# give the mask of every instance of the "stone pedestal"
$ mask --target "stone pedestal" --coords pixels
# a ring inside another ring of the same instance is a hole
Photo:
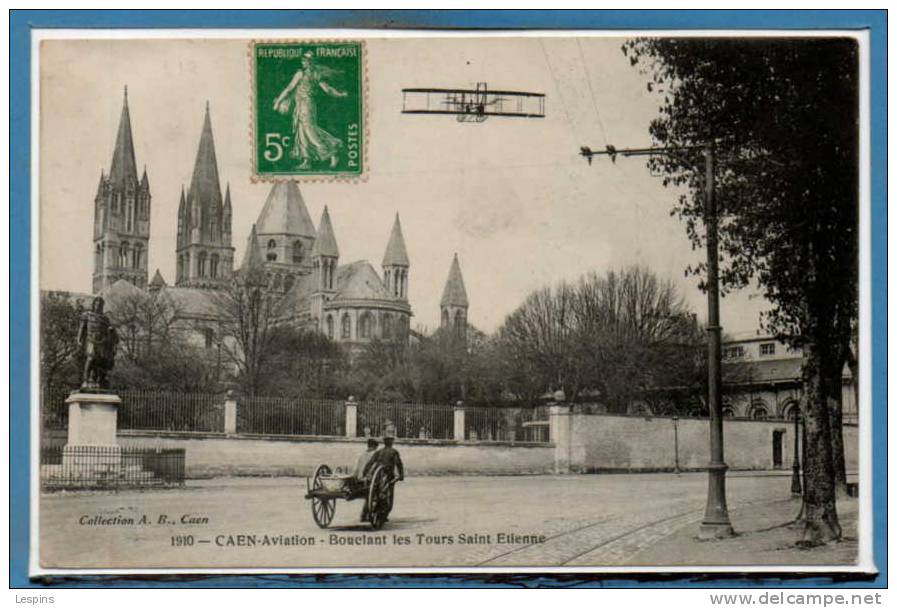
[[[121,449],[117,442],[117,411],[121,401],[118,396],[110,393],[87,393],[79,392],[71,394],[66,402],[69,406],[69,415],[67,443],[63,450],[63,466],[72,465],[107,468],[111,465],[116,466],[121,463]]]

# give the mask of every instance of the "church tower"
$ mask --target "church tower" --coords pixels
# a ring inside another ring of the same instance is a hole
[[[231,245],[231,228],[232,208],[229,185],[223,198],[222,196],[208,102],[190,186],[186,193],[182,187],[178,213],[178,228],[176,250],[177,264],[176,285],[180,287],[195,287],[219,290],[229,284],[233,273],[234,249]]]
[[[441,315],[441,329],[450,329],[457,337],[466,338],[467,318],[469,304],[457,253],[455,253],[440,303]]]
[[[311,251],[312,275],[313,284],[311,302],[311,316],[319,323],[323,323],[323,307],[325,302],[335,294],[337,286],[337,272],[339,252],[328,209],[325,205],[320,222],[315,240]],[[334,327],[322,327],[322,331],[333,337]]]
[[[315,240],[316,232],[297,183],[293,180],[286,182],[277,182],[272,187],[256,223],[258,242],[264,256],[264,265],[270,280],[271,289],[278,294],[288,292],[299,277],[312,272],[312,262],[310,253]]]
[[[128,102],[127,91],[125,87],[123,105],[109,174],[101,173],[95,200],[94,233],[94,270],[92,280],[92,289],[95,294],[123,278],[141,289],[147,285],[147,259],[150,231],[150,210],[151,198],[146,168],[138,180]]]
[[[389,293],[395,298],[407,301],[408,274],[410,263],[402,232],[398,212],[395,219],[382,263],[384,285]]]

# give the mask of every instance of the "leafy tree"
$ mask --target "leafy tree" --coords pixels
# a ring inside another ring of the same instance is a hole
[[[858,234],[858,60],[855,40],[831,38],[775,39],[651,39],[630,40],[623,47],[624,54],[649,77],[648,88],[662,96],[658,117],[652,121],[649,131],[658,145],[683,149],[682,153],[651,158],[648,165],[664,174],[664,184],[684,187],[692,193],[681,195],[673,211],[683,219],[694,246],[702,245],[704,169],[698,152],[686,150],[690,146],[712,145],[719,162],[715,183],[720,209],[721,280],[724,289],[735,289],[756,281],[774,308],[762,319],[765,328],[805,353],[803,371],[807,441],[804,543],[818,544],[841,536],[835,504],[833,442],[839,445],[840,391],[837,387],[849,347],[851,323],[857,318]],[[699,274],[706,270],[701,266],[689,270]]]
[[[80,350],[77,339],[81,313],[85,309],[67,293],[51,291],[42,293],[40,303],[40,335],[41,381],[44,386],[64,385],[75,386],[80,383]]]
[[[268,396],[293,397],[305,396],[312,397],[330,397],[345,398],[349,393],[339,394],[339,382],[347,367],[347,355],[340,346],[319,332],[299,329],[291,326],[282,325],[271,328],[270,355],[267,360],[268,364],[262,369],[257,394]]]

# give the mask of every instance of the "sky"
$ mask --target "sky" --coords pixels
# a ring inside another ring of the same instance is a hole
[[[458,254],[470,302],[469,321],[489,333],[536,288],[640,263],[674,284],[701,319],[706,317],[706,298],[683,270],[703,259],[704,250],[693,250],[681,222],[669,214],[679,192],[665,188],[640,159],[597,157],[590,167],[578,153],[581,145],[630,147],[651,145],[648,127],[661,102],[620,51],[621,38],[504,37],[500,38],[367,38],[368,175],[364,182],[299,184],[315,225],[328,205],[343,264],[364,258],[379,268],[395,214],[399,212],[410,260],[409,297],[414,313],[413,327],[435,328],[439,318],[439,302],[454,252]],[[230,183],[233,205],[233,243],[239,263],[247,237],[271,186],[250,181],[250,81],[248,39],[45,40],[40,48],[39,188],[41,289],[91,291],[93,202],[101,170],[108,172],[126,84],[138,169],[146,166],[152,195],[149,277],[158,269],[170,284],[174,279],[176,215],[182,185],[189,186],[206,102],[210,105],[222,189]],[[402,87],[473,87],[483,81],[491,88],[545,93],[546,118],[490,118],[482,123],[458,123],[452,116],[402,115]],[[753,333],[759,326],[759,313],[769,304],[749,288],[727,296],[721,302],[722,325],[727,334]]]

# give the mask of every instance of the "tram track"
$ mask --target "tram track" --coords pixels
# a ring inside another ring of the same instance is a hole
[[[682,525],[686,525],[691,521],[696,521],[700,519],[703,511],[701,508],[691,508],[660,518],[648,521],[590,545],[586,548],[565,556],[550,565],[557,566],[564,566],[576,561],[585,556],[595,552],[654,527],[661,527],[670,522],[677,519],[682,519]],[[564,539],[574,539],[582,533],[608,522],[613,518],[606,517],[585,525],[549,536],[542,543],[531,543],[497,554],[477,564],[479,566],[489,565],[508,556],[532,549],[539,549],[552,550],[547,545],[564,545]],[[748,507],[759,504],[773,504],[782,500],[767,500],[749,501],[739,504],[739,508]]]

